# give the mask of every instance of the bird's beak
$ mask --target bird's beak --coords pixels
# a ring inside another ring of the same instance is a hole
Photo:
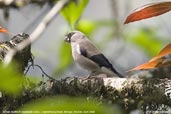
[[[64,41],[67,42],[71,43],[70,42],[70,38],[67,36],[66,35]]]

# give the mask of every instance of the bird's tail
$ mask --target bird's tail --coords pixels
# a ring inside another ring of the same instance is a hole
[[[113,73],[117,74],[120,78],[124,78],[125,76],[117,71],[116,68],[115,70],[113,66],[111,69],[113,72]]]

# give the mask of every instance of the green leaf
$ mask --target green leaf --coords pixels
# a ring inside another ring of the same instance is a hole
[[[61,13],[68,23],[70,25],[71,29],[74,29],[75,27],[76,21],[77,23],[80,18],[82,14],[84,9],[85,9],[86,6],[89,1],[90,0],[77,0],[73,1],[74,0],[70,1],[62,10]]]
[[[0,91],[4,91],[5,93],[12,94],[16,94],[20,93],[20,92],[22,89],[22,84],[24,80],[24,77],[17,72],[16,71],[12,65],[8,65],[10,66],[3,68],[5,67],[0,66]]]
[[[98,29],[102,29],[107,28],[108,30],[108,28],[113,30],[114,28],[115,30],[115,26],[114,26],[116,22],[114,22],[110,20],[99,20],[97,21],[87,20],[83,19],[85,20],[80,20],[77,25],[76,28],[76,30],[82,31],[84,33],[88,36],[90,37],[93,33],[94,32],[98,30]],[[113,39],[113,36],[112,37]]]
[[[142,29],[133,34],[129,36],[127,37],[129,37],[129,41],[130,41],[135,44],[142,48],[143,50],[144,48],[145,53],[146,51],[149,56],[155,56],[159,51],[162,47],[164,42],[161,39],[163,38],[159,38],[154,30],[155,29],[145,28],[143,29]]]
[[[78,25],[76,27],[77,30],[81,31],[87,35],[87,36],[91,36],[92,34],[95,30],[97,26],[96,22],[95,22],[88,20],[80,20],[78,23]]]
[[[68,110],[68,114],[70,112],[72,114],[84,114],[82,113],[91,114],[89,113],[98,114],[114,114],[114,108],[116,114],[121,114],[121,111],[115,108],[108,107],[103,105],[98,105],[100,104],[92,99],[88,101],[86,98],[81,98],[69,97],[59,96],[61,97],[56,97],[46,98],[40,99],[35,101],[35,100],[23,106],[20,110],[22,111],[26,110],[27,111],[39,111],[40,113],[44,113],[46,111],[51,111],[53,112],[66,114]]]
[[[63,41],[59,44],[61,44],[59,48],[59,52],[58,50],[59,54],[59,61],[60,59],[59,64],[56,69],[55,72],[56,75],[62,72],[70,65],[71,65],[73,60],[72,59],[71,49],[70,44],[67,43]]]

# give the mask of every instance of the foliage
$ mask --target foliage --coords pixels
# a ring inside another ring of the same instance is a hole
[[[97,27],[97,23],[89,20],[80,20],[77,25],[76,28],[76,30],[82,31],[84,33],[88,36],[90,37]]]
[[[4,33],[8,33],[10,32],[6,29],[0,26],[0,32]]]
[[[95,21],[83,19],[79,21],[76,27],[76,30],[82,31],[84,33],[90,38],[90,36],[93,36],[91,35],[99,29],[102,28],[108,28],[112,29],[112,32],[114,32],[116,28],[115,24],[116,25],[115,21],[114,23],[113,20],[99,20]],[[106,36],[105,39],[103,40],[106,40]],[[112,37],[113,39],[113,36]]]
[[[88,111],[89,114],[91,110],[96,112],[94,113],[103,114],[111,114],[115,113],[120,114],[121,112],[115,108],[115,112],[109,107],[101,105],[97,102],[91,99],[92,100],[85,100],[85,98],[73,98],[61,96],[62,97],[57,97],[53,96],[53,97],[36,100],[24,105],[23,107],[18,110],[43,111],[57,111],[55,110],[62,111]],[[62,15],[67,22],[71,30],[79,30],[83,32],[88,36],[90,37],[93,33],[96,30],[104,24],[105,26],[109,24],[109,27],[113,26],[113,23],[109,22],[109,23],[94,22],[90,20],[85,20],[87,19],[82,20],[81,17],[85,8],[89,1],[90,0],[71,0],[63,9],[61,12]],[[128,36],[130,40],[129,41],[140,46],[142,48],[147,51],[147,52],[150,56],[154,56],[158,51],[161,47],[163,45],[161,40],[157,38],[156,33],[150,29],[141,29],[143,30],[137,32],[136,34],[128,35]],[[10,66],[6,68],[0,66],[0,91],[2,91],[10,94],[14,94],[21,93],[22,89],[23,79],[25,78],[18,73],[14,70],[12,66]],[[156,16],[160,15],[167,12],[171,10],[171,2],[163,2],[155,4],[150,4],[139,9],[134,12],[129,16],[125,22],[125,24],[131,22]],[[60,60],[59,65],[56,71],[56,73],[60,73],[65,69],[71,64],[72,64],[72,59],[71,54],[70,45],[66,44],[62,41],[62,44],[60,41],[60,47],[58,51],[60,56],[59,58]],[[5,29],[0,28],[0,32],[4,32],[7,33],[9,32]],[[164,55],[158,54],[161,56],[155,56],[158,58],[154,60],[162,59],[160,58],[166,55]],[[105,37],[105,41],[108,41],[107,38]],[[36,80],[33,79],[31,82]],[[33,86],[35,86],[34,83]],[[103,43],[104,45],[104,40]]]
[[[130,34],[126,34],[125,37],[127,37],[127,40],[132,43],[136,45],[145,51],[149,56],[153,56],[157,54],[161,48],[163,44],[163,41],[165,41],[161,39],[164,39],[159,37],[158,36],[154,30],[155,29],[150,28],[152,29],[148,28],[144,28],[142,29],[141,29],[137,31],[133,34],[132,33]]]
[[[9,94],[19,94],[22,89],[22,84],[24,80],[23,76],[17,72],[12,64],[11,64],[7,67],[3,67],[1,64],[0,69],[0,91],[2,91]]]
[[[171,2],[161,2],[157,3],[149,4],[140,8],[139,8],[132,13],[128,16],[125,22],[125,24],[132,22],[137,21],[144,19],[149,18],[156,16],[161,15],[167,12],[171,11]],[[130,70],[130,71],[137,70],[147,69],[163,67],[170,67],[170,44],[168,44],[165,48],[161,50],[159,54],[150,60],[150,61],[136,67]],[[136,43],[147,48],[146,50],[152,50],[147,52],[155,52],[155,48],[156,49],[161,45],[161,41],[159,41],[155,38],[149,39],[149,35],[145,36],[145,34],[140,33],[139,38],[136,39],[138,40],[134,40]],[[148,40],[145,40],[145,38],[148,38]],[[150,36],[152,35],[151,33]]]
[[[171,11],[171,2],[160,2],[158,3],[154,3],[143,6],[137,9],[132,13],[128,16],[124,23],[126,24],[132,22],[142,20],[147,18],[151,18],[152,17],[161,15],[170,11]]]
[[[56,112],[55,111],[59,113],[68,113],[66,112],[75,113],[88,113],[105,114],[111,114],[115,113],[112,111],[114,110],[109,107],[97,104],[99,103],[97,102],[92,99],[89,101],[85,100],[85,98],[78,98],[59,96],[57,97],[50,97],[41,99],[34,101],[31,102],[25,105],[20,109],[18,110],[23,111],[40,111],[40,113],[47,111],[48,114],[48,111]],[[115,109],[115,111],[118,113],[116,114],[121,114],[121,112],[120,111]]]
[[[70,26],[72,30],[75,29],[75,26],[80,18],[89,0],[76,0],[78,1],[74,0],[76,1],[70,1],[69,5],[68,3],[66,7],[65,6],[61,12],[63,16],[66,20]]]
[[[169,67],[170,65],[170,61],[171,55],[170,57],[171,53],[171,44],[169,44],[163,48],[159,53],[159,54],[154,57],[148,62],[138,66],[130,70],[130,71],[137,70],[148,69],[160,67]]]

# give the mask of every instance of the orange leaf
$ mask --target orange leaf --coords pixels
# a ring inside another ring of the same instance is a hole
[[[150,62],[160,58],[166,55],[167,55],[171,54],[171,44],[166,45],[161,51],[160,51],[158,55],[151,59]]]
[[[155,60],[157,61],[148,62],[138,66],[128,71],[140,70],[147,69],[149,69],[154,68],[162,62],[159,60]]]
[[[128,71],[139,70],[148,69],[160,67],[167,67],[171,66],[171,44],[166,45],[161,51],[160,51],[158,55],[153,58],[148,62],[138,66]]]
[[[171,2],[161,2],[157,3],[154,3],[146,5],[137,9],[131,14],[129,15],[124,23],[125,24],[132,22],[137,21],[144,19],[149,18],[163,14],[167,12],[171,11]]]
[[[5,33],[9,33],[9,31],[7,29],[0,27],[0,32]]]

